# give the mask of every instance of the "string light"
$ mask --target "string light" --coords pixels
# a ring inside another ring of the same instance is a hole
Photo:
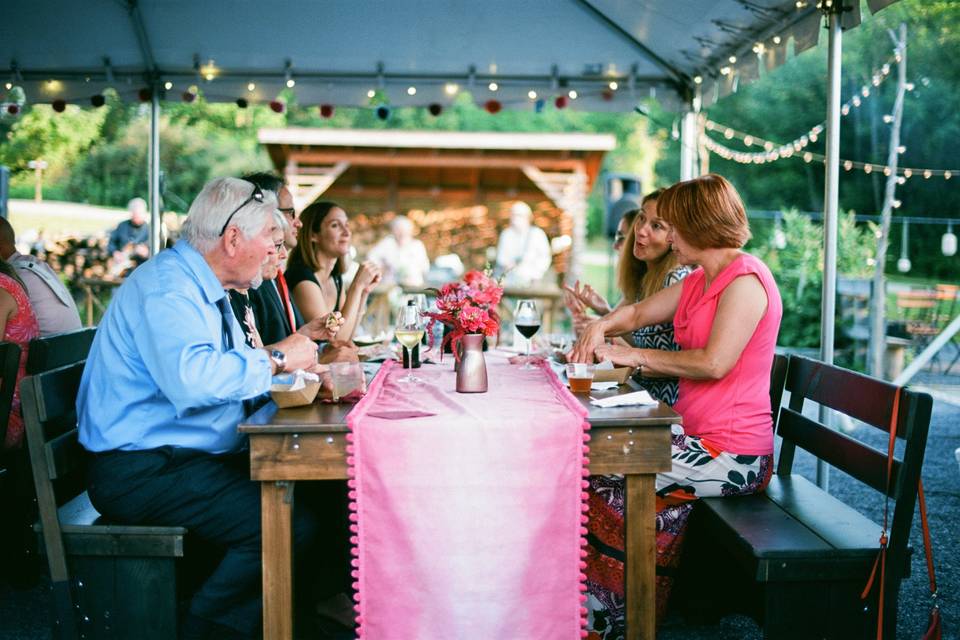
[[[497,83],[495,82],[490,82],[488,86],[488,89],[493,92],[497,91],[499,87]]]

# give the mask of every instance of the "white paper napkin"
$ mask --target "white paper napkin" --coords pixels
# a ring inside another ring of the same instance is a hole
[[[612,381],[596,382],[596,381],[591,383],[591,390],[604,390],[613,389],[617,387],[618,385],[617,381]]]
[[[653,398],[646,390],[642,390],[625,394],[599,399],[592,399],[591,404],[600,407],[607,408],[621,406],[642,406],[647,405],[652,406],[658,404],[658,401]]]

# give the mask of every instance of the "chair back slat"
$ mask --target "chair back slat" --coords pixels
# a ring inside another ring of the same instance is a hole
[[[805,398],[887,432],[896,388],[893,384],[855,372],[843,369],[801,356],[791,355],[786,385],[791,394],[791,406],[796,407],[800,400]],[[902,419],[905,411],[902,402],[898,425],[898,437],[905,438]]]
[[[833,466],[856,478],[881,493],[885,491],[886,483],[886,452],[880,452],[840,432],[829,428],[785,406],[780,415],[778,430],[779,435]],[[895,459],[891,477],[896,479],[899,475],[901,460]],[[891,482],[890,496],[896,496],[895,482]]]
[[[777,423],[787,374],[789,359],[789,355],[780,354],[776,354],[771,368],[770,395],[774,431],[776,431]]]
[[[75,428],[49,440],[45,445],[44,453],[47,461],[48,469],[48,475],[52,481],[68,477],[74,472],[83,470],[85,466],[85,458],[87,453],[79,443],[77,429]]]
[[[33,376],[36,386],[38,417],[43,424],[63,422],[76,424],[75,408],[77,396],[84,367],[86,361],[80,361],[42,374]],[[44,438],[45,441],[60,434],[62,430],[58,430]],[[53,373],[57,375],[47,375]]]
[[[96,334],[96,327],[91,327],[42,337],[35,339],[30,342],[25,372],[29,375],[40,373],[78,362],[86,359]]]

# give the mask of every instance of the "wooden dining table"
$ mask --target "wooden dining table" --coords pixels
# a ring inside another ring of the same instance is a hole
[[[296,481],[346,479],[348,466],[346,460],[347,415],[354,405],[316,402],[306,406],[280,409],[271,401],[238,427],[249,436],[251,480],[260,482],[262,509],[263,619],[264,639],[293,640],[292,536],[293,487]],[[591,474],[623,474],[625,478],[625,546],[626,618],[628,637],[653,640],[655,636],[655,475],[671,468],[670,444],[672,424],[680,424],[680,416],[667,405],[599,408],[590,404],[588,396],[578,395],[578,399],[588,410],[591,433],[589,470]],[[604,397],[633,391],[637,388],[631,382],[613,390],[591,392],[594,397]]]

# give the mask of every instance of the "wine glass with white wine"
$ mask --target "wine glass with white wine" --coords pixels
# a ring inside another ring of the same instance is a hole
[[[421,309],[416,299],[408,299],[399,311],[394,334],[399,343],[412,352],[413,348],[419,344],[423,337],[425,328]],[[406,376],[398,378],[398,382],[407,383],[421,382],[421,379],[409,372]]]
[[[526,361],[522,369],[529,370],[536,368],[530,362],[532,338],[539,330],[541,325],[541,317],[534,300],[528,299],[522,299],[518,301],[514,317],[514,323],[516,328],[526,340]]]

